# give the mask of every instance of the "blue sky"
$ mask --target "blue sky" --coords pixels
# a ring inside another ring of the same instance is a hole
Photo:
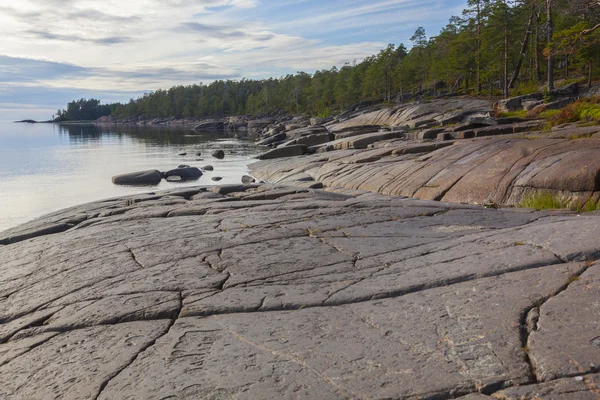
[[[146,92],[179,84],[208,83],[216,79],[267,78],[303,71],[310,72],[362,59],[376,53],[390,43],[410,45],[409,39],[417,27],[424,26],[428,35],[436,35],[451,15],[459,15],[467,0],[459,0],[187,0],[0,0],[0,112],[0,120],[25,118],[48,119],[59,108],[63,108],[68,101],[84,97],[96,97],[104,102],[127,101]]]

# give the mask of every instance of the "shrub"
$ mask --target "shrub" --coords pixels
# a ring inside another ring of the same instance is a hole
[[[553,126],[569,122],[576,122],[580,121],[591,122],[600,122],[600,97],[591,97],[589,98],[580,99],[575,102],[568,105],[551,117],[550,122],[552,126]]]

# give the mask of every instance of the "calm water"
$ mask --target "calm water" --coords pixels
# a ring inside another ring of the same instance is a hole
[[[221,134],[193,134],[189,128],[159,128],[75,126],[64,126],[48,124],[20,124],[0,122],[0,231],[56,210],[87,202],[123,195],[188,186],[217,184],[210,179],[216,176],[224,178],[218,184],[239,183],[253,157],[261,151],[252,142],[225,137]],[[163,180],[158,186],[144,187],[118,186],[112,184],[111,177],[119,174],[150,169],[166,170],[175,168],[181,164],[200,167],[210,164],[215,168],[213,172],[206,172],[199,180],[185,183],[171,183]],[[210,154],[217,148],[225,150],[226,156],[223,160],[214,159]],[[176,155],[187,151],[187,156]],[[202,155],[196,156],[199,151]]]

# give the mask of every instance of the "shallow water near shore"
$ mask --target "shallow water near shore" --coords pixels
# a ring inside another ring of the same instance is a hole
[[[241,176],[247,172],[247,166],[261,150],[251,141],[238,139],[213,132],[193,133],[190,127],[139,127],[41,124],[19,124],[0,121],[0,232],[53,211],[83,203],[113,197],[189,186],[240,183]],[[175,168],[181,164],[199,167],[212,164],[214,171],[207,171],[199,180],[183,183],[162,182],[156,186],[119,186],[112,184],[111,177],[115,175],[154,168],[163,171]],[[222,149],[226,152],[223,160],[216,159],[210,155],[216,149]],[[212,181],[211,177],[223,177],[219,182]],[[177,155],[185,151],[187,156]]]

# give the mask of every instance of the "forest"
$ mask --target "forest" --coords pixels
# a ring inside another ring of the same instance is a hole
[[[102,105],[97,99],[83,99],[69,103],[66,110],[57,111],[57,120],[83,120],[108,115],[118,118],[136,118],[143,115],[147,118],[201,118],[248,114],[252,115],[301,114],[324,117],[361,102],[399,102],[419,98],[457,94],[504,97],[544,90],[551,90],[557,85],[577,81],[590,85],[600,72],[600,0],[470,0],[462,15],[450,17],[448,24],[435,36],[429,36],[421,26],[411,36],[412,47],[390,44],[378,53],[360,61],[317,71],[312,75],[304,72],[261,80],[220,80],[207,84],[200,83],[157,90],[123,104]]]

